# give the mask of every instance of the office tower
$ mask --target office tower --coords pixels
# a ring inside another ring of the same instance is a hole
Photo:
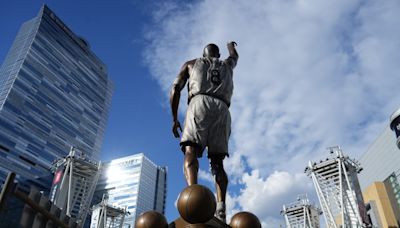
[[[384,130],[368,148],[366,152],[362,154],[359,160],[365,170],[359,175],[360,184],[363,191],[374,182],[383,182],[385,186],[392,208],[396,217],[397,224],[400,228],[400,151],[396,145],[396,138],[388,125]]]
[[[396,220],[395,213],[391,206],[390,199],[387,192],[384,182],[374,182],[363,191],[363,195],[366,205],[368,215],[374,227],[386,227],[397,228],[399,227]]]
[[[107,75],[107,70],[105,65],[91,50],[88,42],[71,31],[45,4],[37,16],[22,25],[6,58],[0,70],[0,184],[5,178],[5,174],[10,171],[17,172],[19,180],[27,180],[28,184],[34,184],[41,189],[49,189],[51,183],[44,181],[43,176],[51,176],[50,168],[53,161],[66,156],[69,152],[71,146],[77,148],[93,160],[99,159],[112,94],[113,86]]]
[[[103,164],[101,177],[99,179],[95,194],[105,193],[108,198],[108,203],[112,206],[118,208],[126,209],[130,214],[125,217],[124,227],[134,227],[135,219],[142,213],[150,210],[154,210],[164,214],[165,210],[166,190],[166,181],[167,171],[166,167],[161,167],[156,165],[141,153],[130,156],[119,158]]]
[[[357,174],[362,170],[358,162],[344,155],[340,147],[330,147],[329,149],[331,156],[324,160],[322,160],[318,163],[310,161],[308,166],[304,171],[312,178],[327,226],[336,228],[343,227],[364,227],[370,225],[358,179]]]

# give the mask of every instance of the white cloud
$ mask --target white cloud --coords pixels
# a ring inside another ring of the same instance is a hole
[[[232,116],[231,157],[225,161],[231,180],[240,180],[249,186],[255,183],[266,187],[253,190],[246,188],[241,192],[232,194],[240,207],[266,211],[261,217],[270,221],[279,221],[280,203],[290,201],[303,191],[310,190],[306,184],[296,188],[286,183],[284,179],[300,180],[300,175],[309,160],[318,160],[328,155],[323,148],[340,144],[346,153],[356,157],[362,153],[387,123],[389,116],[400,104],[400,97],[396,94],[400,81],[398,63],[400,55],[400,2],[395,0],[370,1],[326,0],[256,0],[251,2],[235,0],[204,1],[186,4],[164,3],[156,13],[158,27],[149,33],[149,45],[145,58],[153,75],[167,95],[171,85],[182,64],[187,60],[199,57],[204,46],[211,41],[219,45],[223,56],[227,55],[225,44],[232,39],[238,43],[239,61],[234,73],[235,88],[231,109]],[[243,197],[261,196],[260,191],[264,191],[266,199],[274,200],[271,207],[268,202],[253,205]],[[266,184],[273,184],[284,193],[275,196]]]
[[[281,196],[284,196],[288,194],[292,194],[294,189],[303,190],[310,186],[312,187],[307,177],[303,174],[298,174],[292,175],[286,172],[280,172],[276,171],[270,175],[267,179],[263,179],[260,175],[258,170],[253,170],[251,174],[245,174],[242,179],[245,186],[241,191],[241,195],[239,197],[239,202],[244,210],[254,211],[257,214],[264,214],[266,215],[279,213],[279,211],[275,211],[275,208],[280,208],[283,204]],[[265,204],[259,202],[266,202]],[[278,205],[274,206],[271,205]]]
[[[294,174],[294,175],[287,172],[276,171],[266,178],[260,176],[259,170],[255,169],[249,174],[244,174],[242,178],[243,187],[237,196],[233,196],[229,195],[227,199],[228,204],[227,208],[229,212],[228,219],[240,210],[249,211],[257,215],[263,223],[263,227],[279,227],[280,224],[284,225],[282,219],[275,219],[280,217],[280,210],[282,209],[282,205],[295,201],[296,197],[299,193],[308,192],[312,191],[313,185],[303,173]]]
[[[199,169],[198,176],[199,179],[207,182],[210,183],[214,184],[214,179],[211,173],[212,172],[208,172],[201,169]]]

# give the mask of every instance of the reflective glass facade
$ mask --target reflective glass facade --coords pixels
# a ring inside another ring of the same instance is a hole
[[[384,182],[385,185],[388,192],[389,199],[391,203],[399,226],[400,226],[400,169],[397,173],[393,172]]]
[[[4,180],[6,172],[15,171],[20,179],[26,179],[44,187],[49,187],[47,183],[40,180],[43,176],[49,176],[51,163],[56,159],[67,155],[71,146],[75,147],[86,154],[93,160],[99,159],[113,88],[113,84],[108,78],[106,66],[96,56],[90,49],[89,44],[82,38],[72,32],[45,4],[36,17],[22,25],[8,54],[0,70],[0,182]]]
[[[130,214],[125,220],[125,227],[134,227],[135,218],[145,211],[154,210],[164,214],[165,210],[166,190],[166,179],[167,171],[165,167],[160,167],[156,165],[142,154],[134,155],[113,160],[110,162],[103,164],[103,170],[96,190],[97,194],[107,192],[109,198],[108,202],[113,206],[121,208],[127,208]]]
[[[399,206],[400,209],[400,185],[399,178],[400,176],[395,173],[393,173],[384,181],[391,185],[391,189],[393,189],[393,191],[395,198],[396,202]]]

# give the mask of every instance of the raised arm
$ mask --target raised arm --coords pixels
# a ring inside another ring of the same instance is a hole
[[[235,46],[237,46],[237,43],[233,41],[232,41],[228,43],[227,46],[229,52],[229,56],[227,60],[227,62],[229,62],[232,66],[233,69],[236,65],[239,57],[237,52]]]
[[[179,136],[178,127],[182,132],[182,129],[180,123],[178,119],[178,110],[180,99],[181,90],[183,89],[189,77],[189,69],[191,65],[193,65],[195,60],[191,60],[191,61],[186,62],[182,67],[178,75],[173,84],[172,88],[170,92],[170,102],[173,119],[173,126],[172,130],[175,137],[178,138]]]

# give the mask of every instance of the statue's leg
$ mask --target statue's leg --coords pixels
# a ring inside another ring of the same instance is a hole
[[[212,173],[215,178],[216,189],[217,193],[217,208],[216,215],[221,221],[225,222],[226,217],[225,206],[225,202],[226,194],[228,183],[228,178],[223,166],[223,158],[219,157],[211,157],[210,160],[211,169]]]
[[[197,154],[199,154],[200,150],[199,148],[192,146],[187,146],[185,147],[184,166],[184,173],[188,186],[199,183],[197,181],[198,172],[199,168],[199,163],[197,158]]]
[[[212,173],[215,178],[215,181],[217,193],[217,202],[225,202],[227,188],[228,182],[228,178],[223,166],[223,159],[221,158],[210,158],[210,162]]]

